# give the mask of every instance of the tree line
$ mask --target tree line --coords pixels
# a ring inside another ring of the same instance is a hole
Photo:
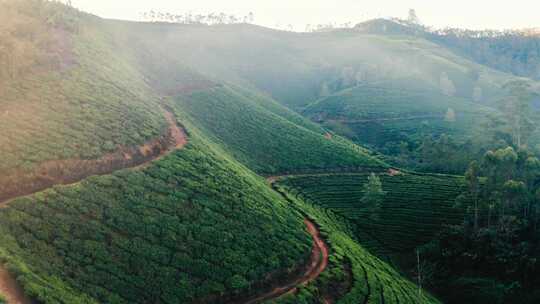
[[[183,24],[215,25],[222,24],[254,23],[255,18],[254,13],[250,11],[247,15],[239,16],[222,12],[218,13],[196,14],[189,12],[181,14],[175,14],[152,10],[142,14],[142,19],[151,22],[163,22]]]
[[[498,132],[505,135],[507,145],[489,150],[479,159],[471,162],[464,176],[465,190],[456,200],[456,207],[466,211],[462,224],[448,227],[434,240],[420,249],[418,254],[422,256],[424,273],[422,275],[434,291],[440,295],[449,303],[515,303],[517,297],[521,303],[539,303],[540,293],[534,289],[540,282],[540,266],[537,262],[540,258],[540,158],[528,148],[531,135],[537,127],[530,104],[532,96],[527,82],[510,82],[506,87],[509,94],[501,100],[500,105],[505,132]]]

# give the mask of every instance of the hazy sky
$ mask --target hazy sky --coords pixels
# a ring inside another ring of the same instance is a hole
[[[475,29],[496,29],[540,27],[540,0],[144,0],[72,0],[73,5],[83,10],[103,17],[110,18],[135,20],[140,19],[140,13],[153,9],[159,11],[168,12],[176,14],[187,12],[199,13],[220,12],[231,14],[244,15],[251,11],[255,13],[255,23],[262,25],[273,27],[277,24],[285,25],[292,24],[298,29],[303,28],[307,24],[314,24],[334,22],[343,23],[350,21],[357,22],[377,17],[398,17],[405,18],[409,8],[414,8],[424,24],[441,28],[448,26]]]

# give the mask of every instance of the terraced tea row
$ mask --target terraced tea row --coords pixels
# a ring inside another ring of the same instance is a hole
[[[348,141],[338,137],[329,139],[321,128],[292,112],[280,107],[273,99],[227,86],[223,86],[195,92],[177,97],[176,102],[185,114],[184,120],[190,120],[210,138],[221,144],[224,149],[242,163],[258,173],[269,175],[276,173],[291,172],[317,172],[332,169],[336,169],[348,171],[362,167],[370,167],[376,170],[387,167],[384,163],[368,154],[365,150],[356,148]]]
[[[308,260],[311,246],[301,215],[288,209],[284,202],[257,178],[243,168],[213,154],[210,147],[198,142],[172,154],[142,170],[124,170],[109,176],[93,177],[75,185],[57,187],[35,195],[13,201],[8,208],[0,210],[0,225],[2,232],[2,256],[30,295],[46,303],[145,303],[158,301],[164,303],[192,302],[196,299],[214,303],[256,290],[258,282],[287,275]]]
[[[47,53],[54,59],[69,60],[69,64],[50,65],[38,62],[9,78],[0,78],[0,156],[0,170],[7,172],[13,169],[31,169],[42,162],[72,158],[94,159],[124,147],[133,147],[159,137],[168,128],[159,105],[160,101],[144,81],[142,76],[136,68],[129,66],[128,60],[116,51],[112,38],[102,31],[86,26],[84,31],[71,32],[60,25],[52,26],[53,19],[65,13],[70,16],[79,14],[73,9],[45,1],[25,1],[7,2],[0,3],[3,9],[11,7],[29,24],[17,38],[20,43],[26,43],[29,49]],[[50,5],[58,7],[54,17],[45,17],[44,8]],[[47,44],[39,44],[39,35],[49,37]],[[80,17],[80,22],[84,24],[88,19]],[[39,10],[43,15],[37,14]]]
[[[427,241],[441,229],[442,225],[458,223],[463,219],[462,212],[454,207],[456,198],[463,190],[462,178],[449,176],[409,174],[404,173],[393,176],[385,173],[378,174],[382,182],[383,189],[386,193],[380,210],[375,218],[366,210],[362,203],[363,187],[367,180],[369,173],[359,173],[355,174],[336,174],[304,176],[290,176],[280,183],[290,188],[296,195],[323,207],[330,209],[351,220],[357,225],[358,231],[357,235],[361,238],[362,244],[384,253],[407,251]]]
[[[347,280],[347,276],[344,272],[350,272],[350,279],[352,283],[341,297],[335,299],[335,303],[341,304],[352,303],[390,303],[394,304],[435,303],[440,303],[424,291],[419,291],[417,287],[408,280],[404,278],[385,262],[376,257],[368,251],[351,237],[354,233],[347,225],[345,219],[316,205],[312,205],[287,191],[288,187],[281,184],[273,187],[282,194],[293,205],[318,223],[322,232],[331,248],[329,271],[311,285],[306,287],[306,291],[299,293],[307,303],[319,303],[317,302],[309,302],[310,295],[324,293],[324,286]],[[293,296],[282,298],[278,303],[297,303],[298,299]],[[344,264],[349,264],[348,270],[340,268]]]
[[[396,82],[377,82],[370,84],[362,84],[350,89],[342,91],[313,103],[304,110],[304,114],[337,133],[361,144],[367,144],[378,149],[385,154],[396,155],[400,153],[399,146],[401,142],[406,142],[414,150],[421,142],[423,137],[427,135],[437,137],[443,134],[452,135],[461,141],[469,139],[475,132],[482,133],[487,132],[481,128],[487,116],[495,111],[470,100],[446,95],[432,89],[423,87],[416,83],[395,81]]]

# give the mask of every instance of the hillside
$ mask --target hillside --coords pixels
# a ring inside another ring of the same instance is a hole
[[[405,79],[427,89],[442,91],[441,78],[447,78],[455,89],[454,96],[472,100],[475,92],[479,103],[492,104],[501,91],[500,86],[515,76],[491,69],[459,56],[444,47],[417,36],[391,35],[365,33],[358,30],[342,30],[323,33],[297,33],[278,31],[246,24],[208,26],[159,23],[136,23],[107,21],[105,29],[114,36],[120,50],[136,60],[154,75],[160,75],[168,89],[174,91],[174,79],[182,79],[178,71],[189,71],[198,73],[209,79],[229,82],[244,88],[257,89],[267,93],[274,99],[294,110],[299,110],[322,97],[362,83]],[[130,44],[137,47],[129,49]]]
[[[538,44],[539,40],[538,29],[512,30],[471,30],[455,28],[436,30],[416,24],[412,24],[402,20],[392,19],[375,19],[355,25],[355,30],[365,33],[384,35],[401,35],[421,37],[447,48],[459,55],[478,63],[500,71],[516,75],[522,77],[526,77],[538,80],[540,76],[540,71],[539,67],[540,61]]]
[[[386,165],[363,151],[354,148],[352,144],[342,139],[329,137],[321,128],[305,120],[299,116],[282,108],[279,113],[267,108],[271,106],[280,108],[275,102],[268,98],[225,86],[194,92],[190,94],[185,94],[176,98],[178,105],[188,116],[190,120],[208,136],[221,144],[230,154],[256,172],[261,174],[268,175],[290,172],[322,171],[327,170],[354,170],[360,168],[385,168]],[[294,121],[303,124],[298,126]]]
[[[288,189],[293,194],[316,205],[329,209],[351,220],[357,226],[355,232],[361,243],[369,249],[382,255],[409,254],[418,246],[428,241],[446,224],[456,224],[463,220],[462,210],[454,208],[456,198],[463,190],[464,185],[462,179],[456,177],[440,175],[427,175],[404,173],[395,174],[379,173],[383,189],[386,193],[381,208],[378,212],[376,217],[362,204],[363,186],[371,172],[367,171],[363,173],[335,174],[292,175],[284,177],[279,183]]]
[[[534,289],[539,278],[536,266],[540,217],[540,162],[532,149],[540,140],[533,110],[539,98],[520,95],[517,88],[509,95],[504,84],[519,79],[537,90],[539,82],[515,76],[534,76],[536,63],[531,51],[514,58],[516,48],[505,40],[439,40],[420,26],[379,19],[348,29],[307,33],[281,31],[243,23],[207,25],[203,23],[134,22],[102,19],[51,0],[0,0],[0,93],[0,295],[0,303],[134,303],[259,304],[439,303],[464,297],[511,299]],[[476,45],[490,46],[482,54],[470,54]],[[522,136],[529,147],[512,141]],[[501,98],[510,103],[501,111]],[[445,283],[447,273],[453,273],[452,280]]]
[[[3,244],[3,255],[29,294],[47,303],[100,302],[111,303],[184,302],[203,298],[206,302],[227,295],[245,294],[250,286],[259,282],[270,273],[274,273],[273,280],[306,261],[309,244],[300,214],[294,212],[259,180],[240,166],[218,156],[208,147],[194,139],[185,149],[171,155],[140,171],[122,171],[109,176],[91,178],[75,185],[55,188],[37,195],[14,201],[0,213]]]
[[[17,73],[3,75],[0,107],[4,116],[0,153],[6,178],[1,181],[0,236],[1,288],[12,300],[15,289],[21,288],[28,297],[44,303],[245,303],[267,293],[269,289],[289,286],[287,296],[269,300],[287,303],[319,303],[329,299],[337,303],[351,303],[363,298],[366,303],[389,303],[406,297],[412,303],[439,303],[426,293],[419,295],[416,286],[363,248],[343,220],[272,189],[259,174],[364,170],[384,171],[389,166],[371,155],[369,151],[331,133],[281,105],[251,83],[239,88],[244,79],[224,78],[235,71],[232,66],[219,66],[207,53],[207,65],[186,64],[183,54],[189,50],[167,42],[162,35],[170,25],[142,24],[102,20],[54,2],[22,0],[18,2],[0,1],[0,13],[32,21],[29,34],[25,35],[15,18],[6,23],[13,27],[3,32],[13,43],[22,41],[34,52],[35,62],[23,67],[24,60],[15,60]],[[193,35],[192,30],[223,29],[205,27],[185,28],[171,25],[169,34]],[[318,256],[322,248],[330,248],[329,259]],[[52,35],[47,43],[36,40],[41,35]],[[161,34],[151,39],[145,35],[153,30]],[[311,273],[313,262],[321,266]],[[274,36],[274,31],[256,29]],[[308,270],[307,278],[296,276]],[[171,47],[178,47],[178,53],[169,52]],[[235,34],[237,29],[224,27]]]
[[[74,158],[89,159],[96,158],[119,148],[134,146],[158,137],[166,130],[167,124],[158,99],[144,82],[142,75],[121,56],[115,52],[111,37],[90,27],[75,29],[65,20],[69,17],[77,17],[79,13],[56,4],[45,2],[10,2],[2,1],[2,14],[9,12],[11,18],[19,18],[29,23],[24,35],[15,36],[17,27],[3,33],[9,33],[2,44],[6,46],[21,47],[20,52],[29,58],[8,58],[12,64],[13,74],[2,75],[0,93],[0,112],[2,116],[0,127],[3,131],[0,135],[0,169],[5,172],[22,169],[30,170],[37,164],[48,161]],[[41,11],[45,14],[59,13],[58,24],[44,25],[45,21],[34,12]],[[1,58],[6,58],[7,51],[3,49]]]
[[[291,188],[274,183],[274,189],[280,193],[294,206],[307,216],[317,222],[321,227],[322,234],[328,241],[331,247],[329,271],[325,273],[311,286],[306,287],[307,291],[301,290],[297,299],[291,296],[285,296],[279,303],[298,303],[298,298],[306,301],[312,298],[313,288],[324,295],[324,301],[333,303],[337,296],[344,288],[350,290],[335,302],[340,304],[351,303],[402,303],[440,303],[437,299],[426,293],[419,293],[417,287],[405,279],[388,264],[375,256],[363,247],[359,245],[355,234],[346,220],[332,212],[295,195]],[[342,281],[349,282],[350,285],[343,285]]]
[[[485,128],[489,121],[488,117],[498,115],[496,110],[486,107],[467,99],[445,95],[436,90],[421,87],[418,83],[406,81],[380,82],[363,84],[344,90],[321,99],[306,107],[302,114],[338,134],[350,139],[359,144],[368,146],[388,156],[402,158],[412,157],[404,155],[422,147],[427,137],[439,139],[442,135],[449,136],[458,144],[474,141],[478,143],[483,142],[479,138],[490,138],[490,130]],[[407,163],[400,163],[401,167]]]

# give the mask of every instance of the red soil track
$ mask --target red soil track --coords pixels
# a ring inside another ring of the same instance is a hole
[[[123,149],[94,160],[82,160],[76,159],[52,161],[42,164],[33,172],[23,174],[19,172],[0,178],[0,208],[5,208],[14,199],[41,191],[58,184],[72,184],[92,175],[110,174],[117,170],[130,168],[135,169],[140,169],[161,158],[173,151],[184,147],[188,142],[186,133],[177,123],[173,113],[166,112],[165,117],[169,125],[168,133],[160,138],[146,143],[138,147]],[[277,298],[296,291],[298,287],[305,285],[314,280],[325,270],[328,264],[329,251],[327,246],[321,237],[318,229],[312,221],[305,219],[306,229],[313,239],[313,244],[310,261],[305,267],[304,271],[293,276],[290,281],[271,290],[248,300],[242,303],[249,304],[254,304]],[[36,302],[24,294],[23,289],[3,265],[0,265],[0,292],[6,299],[8,304],[31,304]],[[277,176],[267,180],[271,183],[281,177]],[[12,181],[17,181],[15,186]]]
[[[16,170],[0,175],[0,208],[5,207],[13,199],[35,193],[60,184],[66,185],[75,183],[93,175],[99,175],[110,174],[118,170],[129,168],[135,168],[146,165],[153,161],[157,160],[174,150],[182,148],[187,142],[187,136],[184,130],[177,123],[173,114],[165,111],[165,117],[169,125],[168,130],[165,134],[138,147],[123,148],[96,159],[85,160],[81,159],[71,159],[47,161],[39,165],[31,171]]]
[[[6,208],[14,199],[41,191],[58,184],[72,184],[92,175],[110,174],[117,170],[129,168],[136,169],[142,168],[172,152],[185,146],[188,141],[186,133],[178,124],[173,114],[167,111],[165,117],[169,125],[167,134],[138,147],[123,149],[94,160],[75,160],[77,159],[52,161],[42,164],[33,172],[23,174],[18,172],[0,177],[0,208]],[[6,298],[8,304],[31,304],[36,302],[25,295],[24,290],[16,280],[7,270],[4,265],[0,265],[0,294]]]
[[[313,245],[310,262],[306,267],[305,271],[292,278],[291,281],[273,289],[265,294],[259,295],[243,303],[252,304],[261,303],[272,299],[276,299],[283,295],[295,292],[299,286],[305,285],[314,280],[325,270],[328,264],[329,251],[327,245],[321,237],[318,229],[314,223],[308,219],[304,220],[307,230],[313,239]]]
[[[31,304],[36,303],[26,296],[22,288],[18,283],[4,267],[0,267],[0,292],[5,298],[8,304]]]

